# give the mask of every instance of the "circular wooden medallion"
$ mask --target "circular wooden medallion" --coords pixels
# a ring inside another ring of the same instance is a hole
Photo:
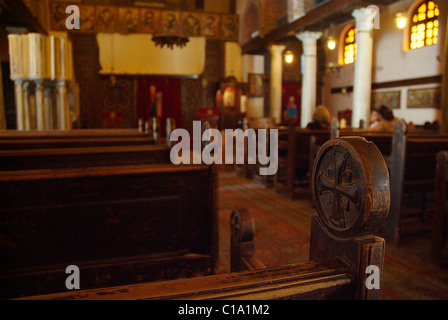
[[[387,167],[381,154],[375,145],[360,137],[346,137],[327,141],[320,149],[315,160],[311,179],[312,192],[320,220],[328,232],[340,238],[371,234],[375,233],[384,223],[388,214],[390,205],[389,177]]]

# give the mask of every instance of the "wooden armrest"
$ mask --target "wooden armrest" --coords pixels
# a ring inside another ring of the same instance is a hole
[[[185,300],[234,299],[264,300],[281,299],[317,299],[322,295],[328,296],[332,293],[339,293],[353,283],[354,277],[349,268],[338,259],[321,262],[310,262],[280,267],[265,269],[185,279],[116,287],[80,291],[76,291],[22,298],[18,300],[149,300],[175,300],[180,299]]]

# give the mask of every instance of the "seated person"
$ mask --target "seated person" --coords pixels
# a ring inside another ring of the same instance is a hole
[[[329,111],[325,106],[321,105],[319,105],[316,109],[314,113],[312,118],[313,122],[311,122],[307,125],[307,129],[316,130],[325,130],[330,128],[331,118],[331,116]]]
[[[379,122],[377,126],[375,127],[374,131],[386,131],[393,132],[394,129],[393,129],[395,122],[399,120],[398,118],[394,116],[392,109],[386,106],[382,105],[379,110],[382,118]]]
[[[374,109],[371,111],[370,124],[369,130],[376,130],[379,124],[382,119],[382,117],[379,109]]]

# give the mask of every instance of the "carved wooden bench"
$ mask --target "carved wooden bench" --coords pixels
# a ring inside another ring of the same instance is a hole
[[[394,126],[394,132],[374,132],[358,129],[340,131],[341,136],[353,134],[361,136],[375,144],[381,152],[386,162],[390,173],[391,195],[391,208],[388,221],[380,233],[397,245],[402,237],[431,231],[431,216],[433,209],[433,197],[437,151],[448,150],[448,135],[433,132],[421,134],[420,131],[407,132],[407,126],[404,121],[397,121]]]
[[[77,130],[59,131],[61,130],[49,131],[16,131],[8,130],[0,131],[0,150],[40,149],[59,148],[82,148],[89,147],[112,146],[141,145],[147,145],[154,144],[154,139],[147,134],[133,129],[75,129]]]
[[[81,286],[86,289],[209,274],[216,273],[218,254],[217,202],[217,179],[215,166],[152,164],[144,165],[51,169],[0,172],[0,225],[0,298],[7,298],[65,291],[65,267],[76,264],[82,271]]]
[[[385,246],[384,240],[374,235],[386,220],[390,204],[389,182],[387,168],[381,154],[373,143],[369,143],[364,138],[354,137],[348,138],[334,139],[325,143],[319,151],[313,168],[312,179],[313,196],[316,203],[317,215],[312,217],[311,227],[310,262],[271,268],[255,269],[263,265],[253,257],[253,220],[248,210],[234,210],[231,218],[232,234],[232,270],[250,269],[252,270],[187,279],[137,284],[107,288],[103,288],[29,297],[27,299],[71,299],[75,300],[116,299],[298,299],[380,299],[381,287],[371,287],[373,274],[366,268],[376,265],[379,279],[383,269]]]
[[[168,146],[164,145],[151,145],[112,146],[80,148],[62,148],[40,149],[0,150],[0,171],[48,169],[57,168],[76,168],[94,166],[103,166],[140,164],[163,163],[169,163],[170,159],[170,150]]]
[[[277,192],[282,193],[293,199],[298,195],[304,192],[308,193],[310,186],[311,165],[315,156],[313,146],[316,144],[321,145],[326,141],[330,139],[330,131],[324,130],[313,130],[298,128],[292,125],[287,132],[279,133],[279,163],[278,170],[274,178],[274,186]]]

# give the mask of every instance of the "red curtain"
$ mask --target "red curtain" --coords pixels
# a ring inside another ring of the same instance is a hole
[[[143,122],[147,121],[150,117],[154,117],[158,114],[157,107],[157,94],[161,94],[162,107],[159,111],[160,114],[161,136],[165,137],[165,127],[167,118],[174,118],[177,128],[182,127],[181,96],[181,79],[175,78],[161,78],[142,77],[137,78],[136,107],[136,123],[138,124],[138,119],[143,119]],[[151,87],[155,88],[155,90],[151,93]]]

